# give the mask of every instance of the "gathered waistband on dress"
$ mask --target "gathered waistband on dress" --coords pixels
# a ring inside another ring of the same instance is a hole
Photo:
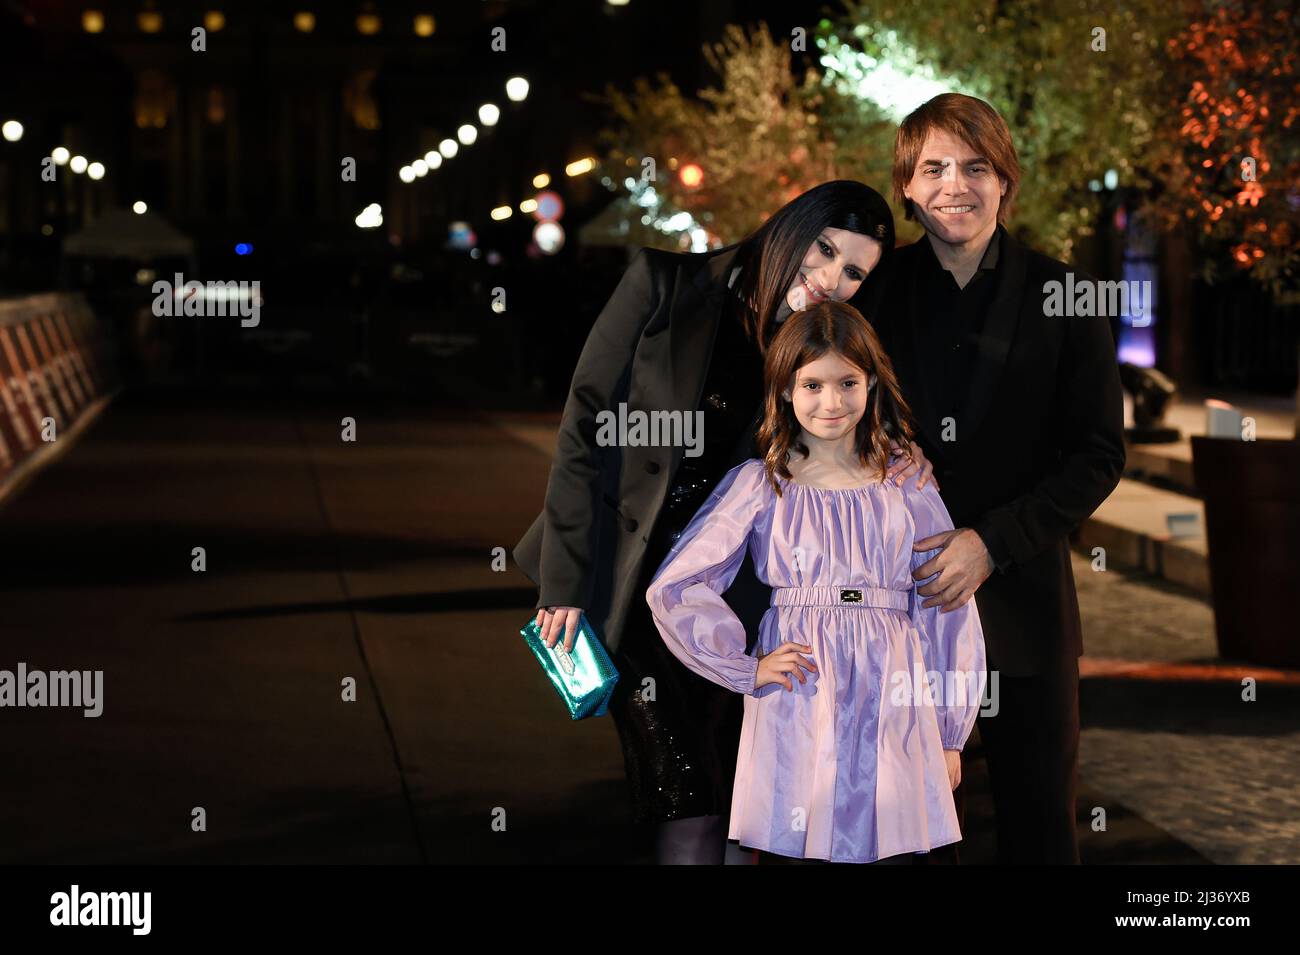
[[[911,591],[869,587],[842,587],[823,586],[819,587],[781,587],[772,589],[771,606],[822,606],[876,608],[892,609],[904,611],[908,610]]]

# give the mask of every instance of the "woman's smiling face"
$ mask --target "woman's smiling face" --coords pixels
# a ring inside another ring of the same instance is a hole
[[[846,301],[856,293],[866,276],[879,263],[883,250],[881,242],[868,236],[842,229],[828,227],[822,231],[809,247],[793,283],[786,293],[786,304],[795,312],[827,300]]]

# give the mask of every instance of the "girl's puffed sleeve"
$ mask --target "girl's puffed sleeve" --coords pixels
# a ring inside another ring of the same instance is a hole
[[[909,615],[919,633],[927,671],[927,683],[933,694],[944,749],[961,750],[973,729],[981,703],[987,678],[984,640],[977,606],[973,597],[952,612],[942,612],[940,605],[921,607],[926,598],[915,590],[934,579],[933,576],[914,582],[909,603]],[[952,520],[932,481],[919,491],[915,488],[918,475],[913,475],[903,483],[904,496],[914,524],[914,536],[908,543],[910,549],[914,542],[953,528]],[[937,549],[911,552],[911,567],[913,571],[941,551]]]
[[[761,460],[751,459],[728,472],[694,515],[656,573],[645,595],[656,625],[669,650],[690,670],[738,693],[753,694],[759,660],[746,654],[747,639],[743,624],[720,596],[731,586],[741,566],[752,529],[770,500],[770,489]]]

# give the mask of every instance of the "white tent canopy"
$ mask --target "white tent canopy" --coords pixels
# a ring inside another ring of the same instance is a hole
[[[115,258],[146,261],[159,258],[192,257],[194,250],[193,241],[159,216],[149,212],[139,214],[123,209],[116,209],[97,219],[79,232],[66,238],[63,243],[64,255],[92,258]]]

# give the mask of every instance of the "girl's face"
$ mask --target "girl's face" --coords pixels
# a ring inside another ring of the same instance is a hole
[[[868,236],[846,230],[828,227],[822,231],[809,247],[793,283],[787,292],[786,301],[792,311],[799,311],[827,300],[846,301],[854,295],[867,275],[879,262],[884,248],[879,241]]]
[[[870,376],[836,352],[831,351],[796,371],[792,387],[783,396],[791,401],[796,418],[805,432],[812,438],[833,441],[853,432],[865,412],[869,390],[876,382],[875,376]]]

